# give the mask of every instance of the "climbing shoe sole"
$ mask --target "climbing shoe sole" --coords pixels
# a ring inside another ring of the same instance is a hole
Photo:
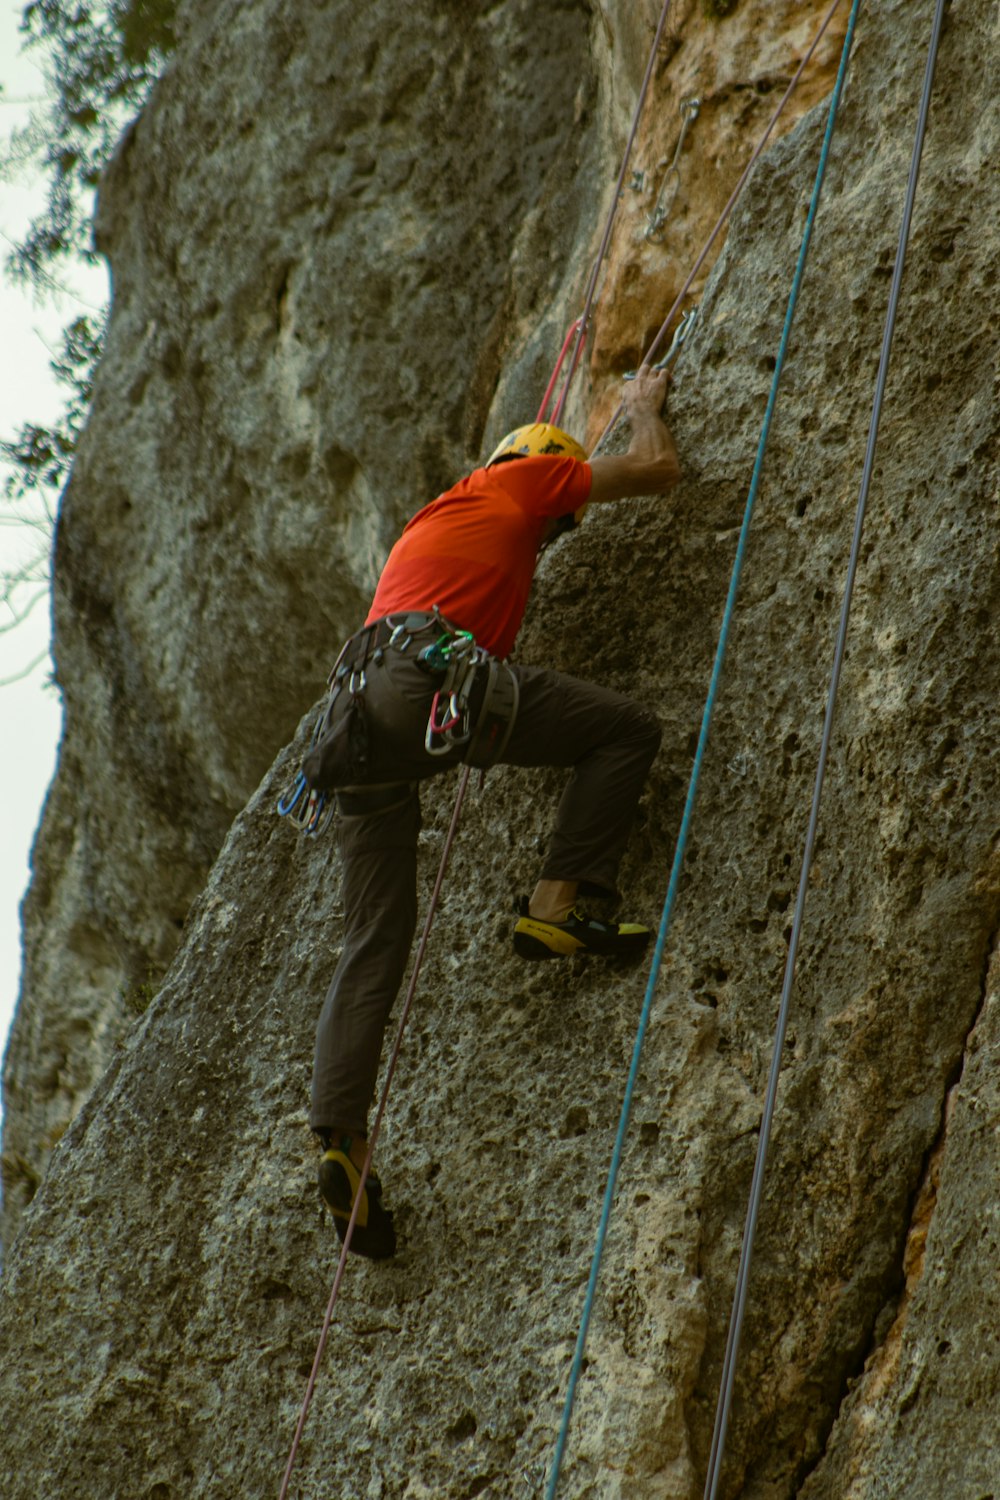
[[[576,954],[590,954],[607,957],[634,957],[643,953],[652,935],[649,929],[637,924],[613,924],[600,922],[574,910],[564,923],[552,923],[522,915],[516,924],[513,935],[514,952],[522,958],[534,961],[572,956]]]
[[[350,1242],[350,1251],[374,1260],[387,1259],[396,1252],[396,1239],[392,1213],[381,1203],[381,1185],[377,1176],[369,1172]],[[340,1242],[344,1242],[355,1198],[360,1182],[360,1172],[345,1152],[335,1147],[325,1152],[320,1165],[318,1175],[320,1193],[333,1214],[334,1224]]]

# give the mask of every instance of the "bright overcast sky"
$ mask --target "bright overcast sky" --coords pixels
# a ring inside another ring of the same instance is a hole
[[[29,852],[54,765],[61,722],[59,695],[47,684],[49,665],[45,659],[23,681],[8,683],[49,647],[48,597],[40,597],[26,620],[12,629],[10,611],[0,608],[0,1039],[5,1044],[18,990],[21,959],[18,908],[29,878]],[[17,241],[46,200],[43,183],[23,179],[0,182],[0,331],[0,438],[11,439],[25,422],[47,423],[61,411],[64,399],[50,369],[51,352],[59,349],[61,331],[76,314],[101,303],[106,289],[105,273],[83,267],[59,277],[72,292],[55,295],[40,305],[26,288],[12,285],[5,266],[10,241]],[[40,107],[44,84],[34,55],[20,55],[20,5],[0,0],[0,140],[4,141]],[[39,533],[24,524],[8,524],[9,506],[1,495],[8,468],[0,461],[0,564],[6,576],[39,546]],[[33,597],[30,590],[19,600],[23,606]]]

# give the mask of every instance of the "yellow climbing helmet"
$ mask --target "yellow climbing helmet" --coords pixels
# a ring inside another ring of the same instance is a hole
[[[567,456],[586,461],[588,456],[584,448],[565,432],[548,423],[534,423],[517,428],[505,436],[487,460],[486,468],[503,458],[550,455]]]

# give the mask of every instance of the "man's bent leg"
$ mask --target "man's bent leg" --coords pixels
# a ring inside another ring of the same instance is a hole
[[[400,787],[400,798],[388,807],[342,815],[339,825],[343,866],[344,942],[341,957],[322,1010],[317,1033],[310,1120],[314,1131],[341,1129],[360,1136],[366,1135],[368,1111],[375,1088],[385,1026],[405,971],[416,923],[416,846],[420,823],[419,797],[416,787]],[[351,808],[380,798],[373,791],[341,799]]]
[[[623,695],[561,674],[533,669],[518,669],[522,711],[504,759],[520,765],[566,765],[573,771],[561,801],[549,850],[540,878],[514,930],[514,949],[522,958],[541,959],[586,952],[615,956],[637,956],[644,951],[653,934],[643,925],[602,921],[580,912],[575,906],[578,887],[586,883],[594,893],[615,893],[619,865],[645,779],[660,742],[660,727],[649,712]]]
[[[621,694],[550,670],[519,667],[520,704],[517,722],[503,758],[505,762],[523,766],[571,766],[572,774],[561,799],[548,854],[541,873],[543,882],[580,883],[611,894],[616,891],[617,873],[644,783],[662,738],[658,722],[646,708]]]

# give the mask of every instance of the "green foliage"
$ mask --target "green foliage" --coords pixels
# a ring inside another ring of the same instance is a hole
[[[29,0],[23,13],[22,28],[31,45],[43,48],[47,58],[50,96],[41,160],[50,182],[46,211],[33,223],[24,242],[16,248],[9,262],[14,274],[36,281],[61,257],[79,255],[93,259],[89,228],[92,193],[125,123],[137,113],[173,47],[176,0],[106,0],[103,4],[82,0]]]
[[[29,166],[42,169],[48,180],[48,205],[7,259],[8,272],[44,293],[55,284],[52,272],[59,262],[79,258],[92,262],[91,222],[94,190],[125,126],[137,114],[174,46],[176,0],[29,0],[23,11],[21,28],[30,45],[43,53],[49,95],[45,108],[3,145],[0,175],[13,176]],[[0,451],[13,468],[5,486],[7,500],[54,496],[65,483],[90,402],[95,368],[103,343],[106,315],[77,317],[64,332],[62,347],[51,366],[69,394],[61,419],[51,428],[27,422],[14,439],[0,441]],[[8,601],[25,576],[0,578],[0,601]]]
[[[105,315],[93,320],[86,316],[77,317],[64,332],[61,352],[51,361],[51,368],[69,393],[61,421],[51,429],[28,423],[12,441],[0,440],[0,451],[13,467],[6,483],[6,496],[11,501],[21,500],[30,492],[44,488],[57,493],[65,483],[91,398],[94,373],[102,347],[105,328]]]

